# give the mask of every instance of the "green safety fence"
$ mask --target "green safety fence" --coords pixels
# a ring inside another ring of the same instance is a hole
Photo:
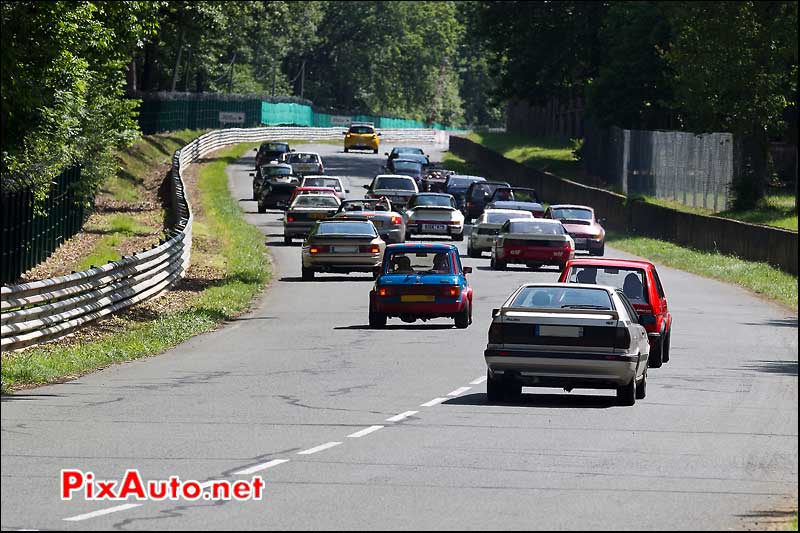
[[[220,120],[220,113],[236,113],[243,114],[243,121],[231,122],[228,126],[239,127],[255,127],[260,124],[262,99],[244,99],[240,100],[207,98],[205,99],[146,99],[142,101],[139,112],[139,124],[143,134],[149,134],[187,129],[218,129],[225,123]]]
[[[65,241],[77,233],[82,227],[86,213],[82,199],[75,190],[81,176],[81,167],[73,167],[63,172],[53,181],[49,195],[41,207],[41,213],[34,212],[34,194],[30,189],[13,192],[3,192],[1,197],[2,207],[2,241],[0,261],[0,281],[4,284],[14,282],[23,273],[43,261]]]
[[[417,120],[359,114],[351,115],[334,115],[325,113],[315,112],[311,106],[293,103],[283,103],[261,102],[261,124],[270,126],[283,125],[314,127],[327,127],[344,126],[341,121],[352,122],[373,122],[376,128],[391,129],[418,128],[430,128],[444,130],[456,130],[438,123],[427,124]],[[339,120],[334,121],[334,117]]]

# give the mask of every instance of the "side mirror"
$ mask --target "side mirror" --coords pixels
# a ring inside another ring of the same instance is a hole
[[[492,309],[492,316],[493,318],[497,316],[500,312],[500,310],[499,308],[496,308]]]
[[[472,267],[468,266],[464,267],[463,268],[463,273],[466,274],[471,274],[473,271]]]
[[[288,150],[291,152],[295,152],[297,150],[293,149]]]
[[[607,220],[606,218],[600,218],[596,220],[598,221],[597,222],[602,225],[605,225]]]
[[[381,133],[377,133],[377,136],[381,136],[383,134]]]
[[[370,186],[367,184],[365,184],[364,186],[363,184],[363,188],[367,190],[370,190]]]
[[[255,173],[249,173],[250,178],[251,177],[254,177],[255,175]]]
[[[253,148],[253,152],[257,152],[259,150],[257,148]]]
[[[386,152],[383,154],[388,157],[390,155],[388,154],[390,153]]]
[[[350,193],[350,189],[345,189],[345,193]]]
[[[342,132],[342,135],[346,135],[347,134],[346,130],[345,132]]]

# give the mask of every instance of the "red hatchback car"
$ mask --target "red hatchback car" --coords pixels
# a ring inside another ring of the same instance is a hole
[[[562,272],[559,282],[574,283],[587,283],[612,286],[621,289],[630,301],[640,317],[640,322],[647,330],[651,348],[649,362],[650,367],[657,368],[669,360],[669,354],[672,320],[668,307],[666,297],[656,269],[652,263],[645,261],[614,259],[599,259],[581,258],[569,261]]]

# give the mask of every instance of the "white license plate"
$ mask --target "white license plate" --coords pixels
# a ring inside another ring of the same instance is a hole
[[[422,230],[425,231],[446,232],[448,227],[447,225],[441,224],[422,224]]]
[[[357,253],[359,247],[355,246],[332,246],[331,249],[333,253]]]
[[[584,238],[575,238],[574,241],[576,247],[583,247],[587,246],[588,242],[588,240]]]
[[[583,327],[569,326],[560,326],[540,325],[535,327],[539,336],[556,337],[561,337],[578,338],[583,336]]]

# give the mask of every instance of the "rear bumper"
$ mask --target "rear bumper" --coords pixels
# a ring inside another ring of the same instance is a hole
[[[407,234],[412,235],[418,234],[431,235],[445,235],[449,236],[458,235],[462,235],[464,230],[464,225],[459,226],[444,224],[447,225],[446,230],[442,231],[422,230],[419,223],[409,222],[406,227]]]
[[[534,248],[516,249],[508,250],[501,248],[497,250],[497,259],[506,263],[533,263],[555,265],[562,265],[574,257],[574,250],[565,251],[562,249],[544,249]]]
[[[491,250],[492,245],[495,235],[488,235],[477,234],[473,232],[470,235],[470,243],[471,247],[475,250],[487,251]]]
[[[381,266],[382,258],[382,254],[361,254],[357,255],[341,254],[317,254],[313,255],[307,254],[303,254],[302,264],[304,268],[311,269],[322,272],[371,272]]]
[[[293,237],[306,236],[314,226],[316,221],[312,222],[308,222],[298,223],[284,224],[284,235],[288,237]]]
[[[384,241],[388,243],[397,243],[404,242],[405,238],[405,234],[402,227],[395,227],[391,229],[382,230],[384,229],[378,229],[379,234]]]
[[[429,317],[452,316],[457,314],[463,312],[466,306],[467,298],[463,296],[459,301],[438,303],[412,303],[390,302],[382,302],[376,299],[372,306],[374,311],[390,316],[411,315],[417,317]]]
[[[602,240],[596,240],[589,238],[573,237],[575,244],[575,248],[577,252],[577,250],[586,251],[597,250],[603,247],[604,241]]]

